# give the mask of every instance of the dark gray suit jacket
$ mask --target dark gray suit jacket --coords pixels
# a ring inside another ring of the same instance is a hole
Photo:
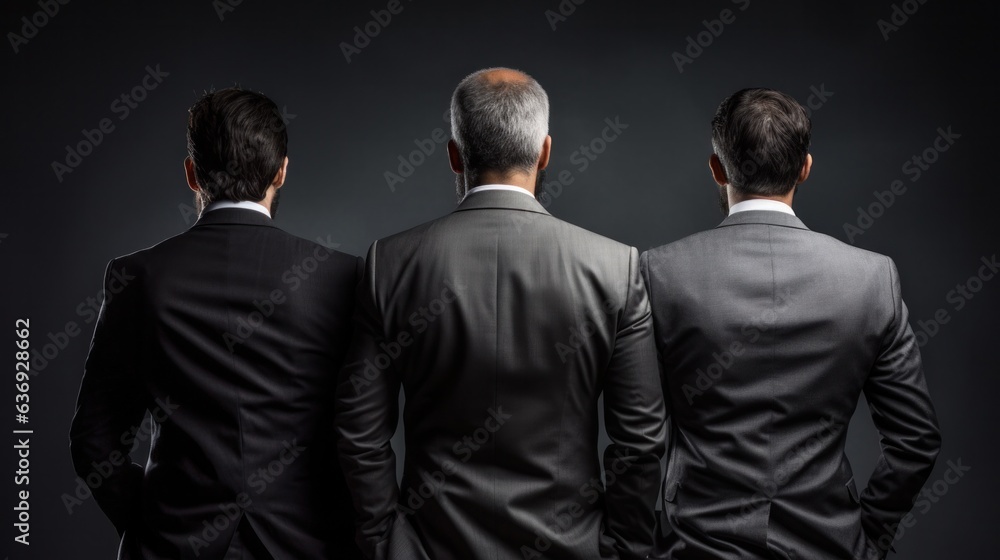
[[[122,536],[121,559],[182,559],[359,558],[353,542],[354,515],[329,435],[336,378],[349,342],[355,290],[363,268],[361,260],[283,232],[266,215],[248,209],[221,209],[206,213],[190,230],[155,246],[111,261],[105,279],[106,296],[95,330],[71,430],[71,451],[77,474],[91,485],[97,502]],[[133,464],[128,455],[146,410],[155,424],[146,465]]]
[[[644,253],[641,260],[653,310],[657,343],[673,420],[663,501],[668,532],[660,552],[666,557],[732,559],[756,558],[809,559],[879,558],[890,545],[892,532],[932,470],[941,443],[937,422],[927,391],[918,349],[901,296],[898,273],[890,258],[853,247],[807,229],[797,217],[775,211],[749,211],[731,215],[717,228]],[[882,455],[866,489],[859,493],[844,451],[848,425],[863,392],[881,436]]]
[[[652,323],[636,250],[553,218],[532,197],[506,190],[471,193],[452,214],[377,242],[371,247],[359,296],[355,340],[342,373],[338,395],[337,421],[341,462],[359,514],[359,544],[371,557],[407,560],[477,560],[643,558],[650,551],[665,434],[665,414],[652,335]],[[402,486],[397,488],[395,454],[389,443],[396,428],[400,386],[405,390],[405,460]],[[602,392],[605,424],[612,443],[604,452],[605,486],[597,444]]]

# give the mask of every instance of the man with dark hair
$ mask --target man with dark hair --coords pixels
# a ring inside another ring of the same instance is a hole
[[[360,555],[353,543],[353,512],[329,435],[335,379],[350,338],[355,289],[364,261],[290,235],[275,226],[271,219],[287,172],[287,133],[274,102],[260,94],[236,88],[207,93],[191,108],[188,131],[189,156],[184,163],[188,185],[195,191],[201,217],[190,230],[150,248],[110,261],[105,277],[106,298],[99,315],[70,435],[74,467],[121,536],[119,559],[224,560],[356,558]],[[132,463],[129,456],[135,433],[148,410],[153,423],[149,457],[144,466]]]
[[[265,96],[235,88],[231,88],[206,94],[191,107],[187,137],[189,157],[185,159],[185,169],[189,186],[195,193],[196,207],[200,213],[213,201],[264,201],[271,217],[275,218],[280,190],[287,167],[287,129],[276,105]],[[237,119],[243,120],[236,127]]]
[[[935,413],[926,386],[917,345],[901,295],[898,271],[890,258],[859,249],[807,229],[790,208],[797,188],[810,175],[810,122],[803,108],[791,97],[771,89],[744,89],[722,102],[713,122],[711,172],[721,191],[727,217],[718,227],[642,254],[641,266],[648,288],[672,421],[659,556],[674,559],[882,559],[890,548],[895,530],[933,468],[941,442]],[[863,392],[881,437],[882,454],[865,490],[859,492],[844,450],[848,425]]]
[[[368,558],[408,560],[640,559],[651,550],[665,416],[646,294],[639,272],[637,250],[553,218],[534,197],[539,176],[549,161],[548,96],[535,80],[519,71],[497,68],[476,72],[459,83],[451,104],[452,137],[447,150],[462,202],[452,214],[374,243],[371,248],[359,294],[356,333],[338,389],[337,427],[341,460],[359,514],[358,540]],[[396,457],[389,443],[397,425],[400,386],[404,389],[406,450],[401,488],[396,484]],[[598,453],[599,398],[603,392],[605,425],[612,442],[604,452],[604,481]]]
[[[807,177],[813,160],[808,152],[810,143],[811,123],[803,108],[792,98],[780,92],[762,89],[745,89],[723,100],[712,122],[712,141],[715,152],[710,159],[710,165],[728,211],[729,197],[725,184],[729,184],[745,198],[772,197],[785,201]]]

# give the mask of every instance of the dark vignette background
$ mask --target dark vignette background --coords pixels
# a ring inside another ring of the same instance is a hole
[[[12,558],[112,558],[117,543],[113,530],[91,499],[68,513],[60,497],[76,488],[66,438],[93,324],[77,307],[97,295],[106,262],[185,230],[192,221],[182,170],[186,110],[204,89],[241,84],[270,95],[290,116],[290,169],[278,223],[292,233],[362,255],[373,240],[446,213],[454,207],[453,179],[441,144],[403,182],[390,189],[384,175],[446,123],[442,117],[455,84],[468,72],[492,65],[514,66],[533,74],[550,93],[554,144],[549,180],[565,170],[574,178],[548,204],[554,215],[645,250],[717,224],[721,219],[707,165],[710,118],[722,97],[746,85],[778,88],[814,105],[813,176],[800,191],[795,209],[809,227],[847,241],[845,229],[898,178],[908,188],[852,242],[896,259],[915,330],[943,307],[950,318],[922,348],[928,382],[944,429],[945,446],[929,487],[957,461],[972,468],[926,511],[895,543],[901,559],[993,558],[998,508],[996,313],[1000,280],[989,282],[959,310],[947,295],[999,250],[995,170],[997,3],[896,0],[896,6],[919,7],[886,41],[876,22],[892,18],[894,1],[790,2],[731,0],[668,3],[586,0],[553,29],[545,11],[561,9],[558,0],[527,2],[439,2],[402,0],[403,10],[348,62],[340,47],[388,3],[381,0],[345,3],[249,0],[90,3],[70,0],[17,53],[5,40],[0,241],[6,364],[13,367],[14,320],[30,317],[33,348],[41,348],[73,321],[81,329],[33,378],[31,390],[31,547],[12,543],[14,450],[3,454],[5,546]],[[874,467],[878,441],[863,402],[852,425],[849,452],[860,483]],[[116,125],[78,166],[59,181],[51,166],[107,116]],[[672,57],[727,7],[736,19],[680,73]],[[169,75],[123,121],[111,104],[157,66]],[[932,146],[941,127],[961,136],[917,181],[905,162]],[[585,170],[577,150],[600,136],[608,118],[629,125]],[[16,33],[40,9],[36,1],[3,2],[0,30]],[[5,430],[14,429],[12,378],[4,385]]]

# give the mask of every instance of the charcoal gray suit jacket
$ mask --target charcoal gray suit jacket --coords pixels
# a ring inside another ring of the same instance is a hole
[[[664,407],[652,335],[652,324],[636,250],[556,219],[530,196],[508,190],[471,193],[452,214],[377,242],[371,248],[359,294],[356,337],[339,382],[337,420],[342,465],[359,514],[359,542],[370,557],[406,560],[477,560],[643,558],[650,551],[665,432]],[[404,428],[406,445],[402,486],[396,486],[396,454],[389,443],[396,428],[400,386],[405,392]],[[598,439],[600,395],[604,394],[604,422],[612,442],[602,454],[608,481],[602,482]]]
[[[653,311],[657,344],[673,420],[664,490],[665,536],[657,553],[669,559],[744,559],[749,558],[816,559],[881,558],[891,543],[894,527],[907,512],[933,467],[941,443],[937,422],[924,380],[918,348],[901,298],[898,272],[890,258],[856,248],[807,229],[797,217],[776,211],[748,211],[730,215],[719,227],[644,253],[641,260]],[[881,437],[881,456],[866,488],[859,491],[844,451],[848,424],[863,393]]]

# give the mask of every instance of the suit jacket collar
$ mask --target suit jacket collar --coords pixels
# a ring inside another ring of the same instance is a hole
[[[763,210],[750,210],[729,215],[718,227],[724,227],[748,224],[758,224],[773,225],[798,229],[809,230],[802,221],[796,216],[782,212]]]
[[[549,213],[537,200],[522,193],[503,190],[487,190],[468,195],[455,210],[455,212],[480,209],[507,209],[533,212],[548,215]]]
[[[229,224],[275,227],[273,220],[263,213],[248,209],[236,208],[224,208],[203,213],[197,222],[191,227],[196,227],[204,225]]]

